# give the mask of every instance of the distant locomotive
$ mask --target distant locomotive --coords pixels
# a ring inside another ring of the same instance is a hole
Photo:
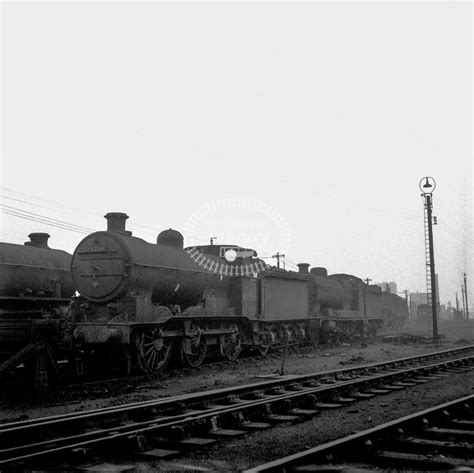
[[[327,275],[325,268],[309,268],[309,264],[301,263],[297,272],[267,267],[254,250],[231,245],[208,245],[184,249],[182,234],[174,230],[166,230],[159,235],[155,245],[135,237],[125,228],[126,214],[109,212],[107,231],[92,233],[80,242],[72,257],[71,271],[75,287],[80,294],[72,306],[72,324],[71,343],[86,361],[100,354],[124,361],[127,371],[136,370],[156,374],[166,367],[174,353],[191,366],[199,366],[210,349],[216,349],[227,359],[235,361],[244,347],[254,348],[264,354],[273,348],[285,345],[318,344],[320,338],[329,340],[343,336],[352,337],[366,333],[374,335],[384,322],[401,323],[408,317],[406,303],[398,296],[382,292],[379,287],[366,285],[360,278],[345,274]]]
[[[75,291],[70,272],[71,255],[64,251],[49,248],[48,243],[49,234],[43,233],[31,233],[27,242],[23,245],[0,242],[0,375],[24,360],[35,360],[34,356],[38,351],[48,349],[51,357],[55,357],[56,349],[64,334],[64,326],[68,305]],[[33,369],[33,375],[37,370]]]

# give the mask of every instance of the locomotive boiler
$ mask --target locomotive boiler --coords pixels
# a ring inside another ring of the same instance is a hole
[[[73,255],[72,272],[75,285],[79,293],[90,302],[104,304],[120,299],[125,295],[132,293],[136,296],[143,296],[152,303],[167,306],[179,303],[185,307],[199,304],[202,294],[212,275],[194,263],[183,250],[183,238],[180,233],[172,230],[164,232],[158,236],[156,245],[148,243],[140,238],[132,237],[131,232],[125,231],[125,220],[129,217],[120,213],[110,213],[106,215],[108,222],[107,232],[97,232],[88,236],[80,242]],[[137,315],[139,319],[152,316],[151,313]]]
[[[48,245],[49,233],[32,233],[28,236],[31,240],[22,245],[0,242],[0,296],[2,300],[2,312],[8,300],[12,302],[19,299],[24,302],[25,298],[47,300],[44,298],[57,299],[69,298],[74,292],[74,288],[70,272],[71,255],[65,251],[52,249]]]

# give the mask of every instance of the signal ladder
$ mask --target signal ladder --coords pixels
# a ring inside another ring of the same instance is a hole
[[[426,277],[427,299],[427,304],[431,306],[432,300],[431,270],[430,246],[429,239],[429,211],[428,206],[430,201],[431,200],[424,196],[424,219],[425,241],[425,247],[426,269]]]

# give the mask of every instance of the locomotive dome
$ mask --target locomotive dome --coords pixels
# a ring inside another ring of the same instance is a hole
[[[157,244],[169,246],[176,248],[183,249],[184,245],[184,238],[182,234],[178,231],[170,228],[170,229],[162,231],[157,238]]]
[[[313,267],[310,271],[311,274],[314,275],[325,277],[329,276],[328,275],[327,269],[323,267]]]

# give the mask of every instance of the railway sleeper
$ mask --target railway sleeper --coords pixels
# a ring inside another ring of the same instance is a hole
[[[418,383],[413,380],[409,380],[411,381],[395,381],[395,382],[391,384],[395,386],[408,387],[413,387],[417,385]]]
[[[238,412],[233,414],[234,419],[237,426],[241,429],[249,431],[263,430],[271,427],[271,424],[262,422],[254,422],[250,420],[241,412]]]
[[[162,459],[175,457],[181,454],[181,451],[177,450],[168,449],[160,448],[156,448],[148,450],[139,453],[141,456],[147,459]]]
[[[413,454],[405,452],[400,452],[389,450],[385,450],[371,457],[371,463],[379,466],[391,468],[406,469],[411,469],[417,471],[446,471],[458,466],[474,466],[474,461],[467,461],[463,459],[451,458],[446,458],[441,455],[437,456],[429,455]]]
[[[331,398],[331,402],[338,404],[345,405],[351,404],[355,402],[356,402],[356,398],[350,397],[346,397],[343,395],[336,394],[335,396]]]
[[[294,384],[290,384],[285,386],[284,389],[287,391],[296,392],[305,390],[306,388],[301,385],[302,384],[295,383]]]
[[[471,370],[470,368],[446,368],[448,369],[443,369],[442,372],[446,374],[461,374],[467,372]]]
[[[452,441],[463,442],[469,442],[474,443],[474,430],[456,429],[440,427],[433,426],[424,429],[423,434],[426,437],[433,439],[448,439]]]
[[[393,383],[391,384],[385,384],[381,386],[381,389],[391,391],[402,390],[406,388],[406,386],[397,385]]]
[[[453,429],[462,430],[474,431],[474,421],[472,420],[460,420],[454,419],[449,421],[444,424],[444,427]]]
[[[338,381],[336,379],[330,378],[321,378],[320,381],[321,384],[324,385],[334,384]]]
[[[180,451],[184,450],[188,450],[204,448],[211,446],[217,442],[215,438],[203,437],[199,434],[196,436],[194,432],[190,432],[182,426],[174,426],[165,433],[153,437],[153,446],[160,448]],[[195,429],[198,430],[203,431],[202,424],[200,429]]]
[[[426,373],[428,374],[423,374],[422,377],[431,381],[439,379],[443,379],[447,376],[445,375],[433,373]]]
[[[256,400],[271,399],[275,397],[275,395],[271,394],[267,394],[261,391],[255,391],[245,395],[245,398],[252,400]]]
[[[176,442],[175,443],[177,446],[189,449],[203,448],[211,446],[216,443],[216,439],[199,437],[188,437],[190,438],[183,439]]]
[[[289,415],[294,415],[305,418],[311,418],[316,416],[320,414],[320,411],[315,409],[311,409],[293,408],[294,409],[290,409],[287,413]]]
[[[285,400],[282,405],[284,408],[284,415],[297,416],[303,419],[311,418],[321,413],[316,409],[302,408],[299,404],[295,406],[295,402],[290,400]]]
[[[220,404],[209,403],[205,403],[204,405],[203,403],[203,409],[211,410],[218,409],[225,409],[229,407],[228,405]]]
[[[312,380],[303,382],[302,384],[307,388],[315,388],[324,386],[320,381],[316,379],[317,380]]]
[[[269,390],[267,395],[276,396],[287,394],[286,387],[276,387]]]
[[[441,440],[436,440],[417,437],[408,437],[408,438],[391,443],[390,448],[397,451],[405,452],[426,454],[428,453],[442,455],[449,457],[474,458],[474,447],[472,443],[466,442],[457,442]]]
[[[211,418],[211,429],[208,433],[209,435],[217,437],[238,437],[248,433],[244,430],[230,429],[223,428],[219,426],[218,418],[219,417],[215,416]]]
[[[265,404],[265,411],[263,415],[263,419],[271,423],[295,423],[299,421],[300,417],[295,415],[277,414],[273,413],[272,408],[270,404]]]
[[[349,381],[355,378],[353,376],[343,375],[336,375],[335,379],[337,380],[335,381]]]
[[[342,403],[330,402],[319,402],[314,406],[317,407],[319,409],[325,410],[336,409],[342,407],[343,405]]]
[[[375,388],[370,388],[366,390],[363,392],[365,393],[376,395],[387,394],[391,391],[389,389]]]
[[[418,384],[422,384],[427,383],[434,380],[432,379],[434,378],[430,378],[423,376],[424,377],[419,376],[417,376],[413,378],[412,381],[417,383]]]
[[[373,398],[375,395],[374,393],[362,392],[354,392],[350,395],[353,397],[357,400],[361,400]]]

